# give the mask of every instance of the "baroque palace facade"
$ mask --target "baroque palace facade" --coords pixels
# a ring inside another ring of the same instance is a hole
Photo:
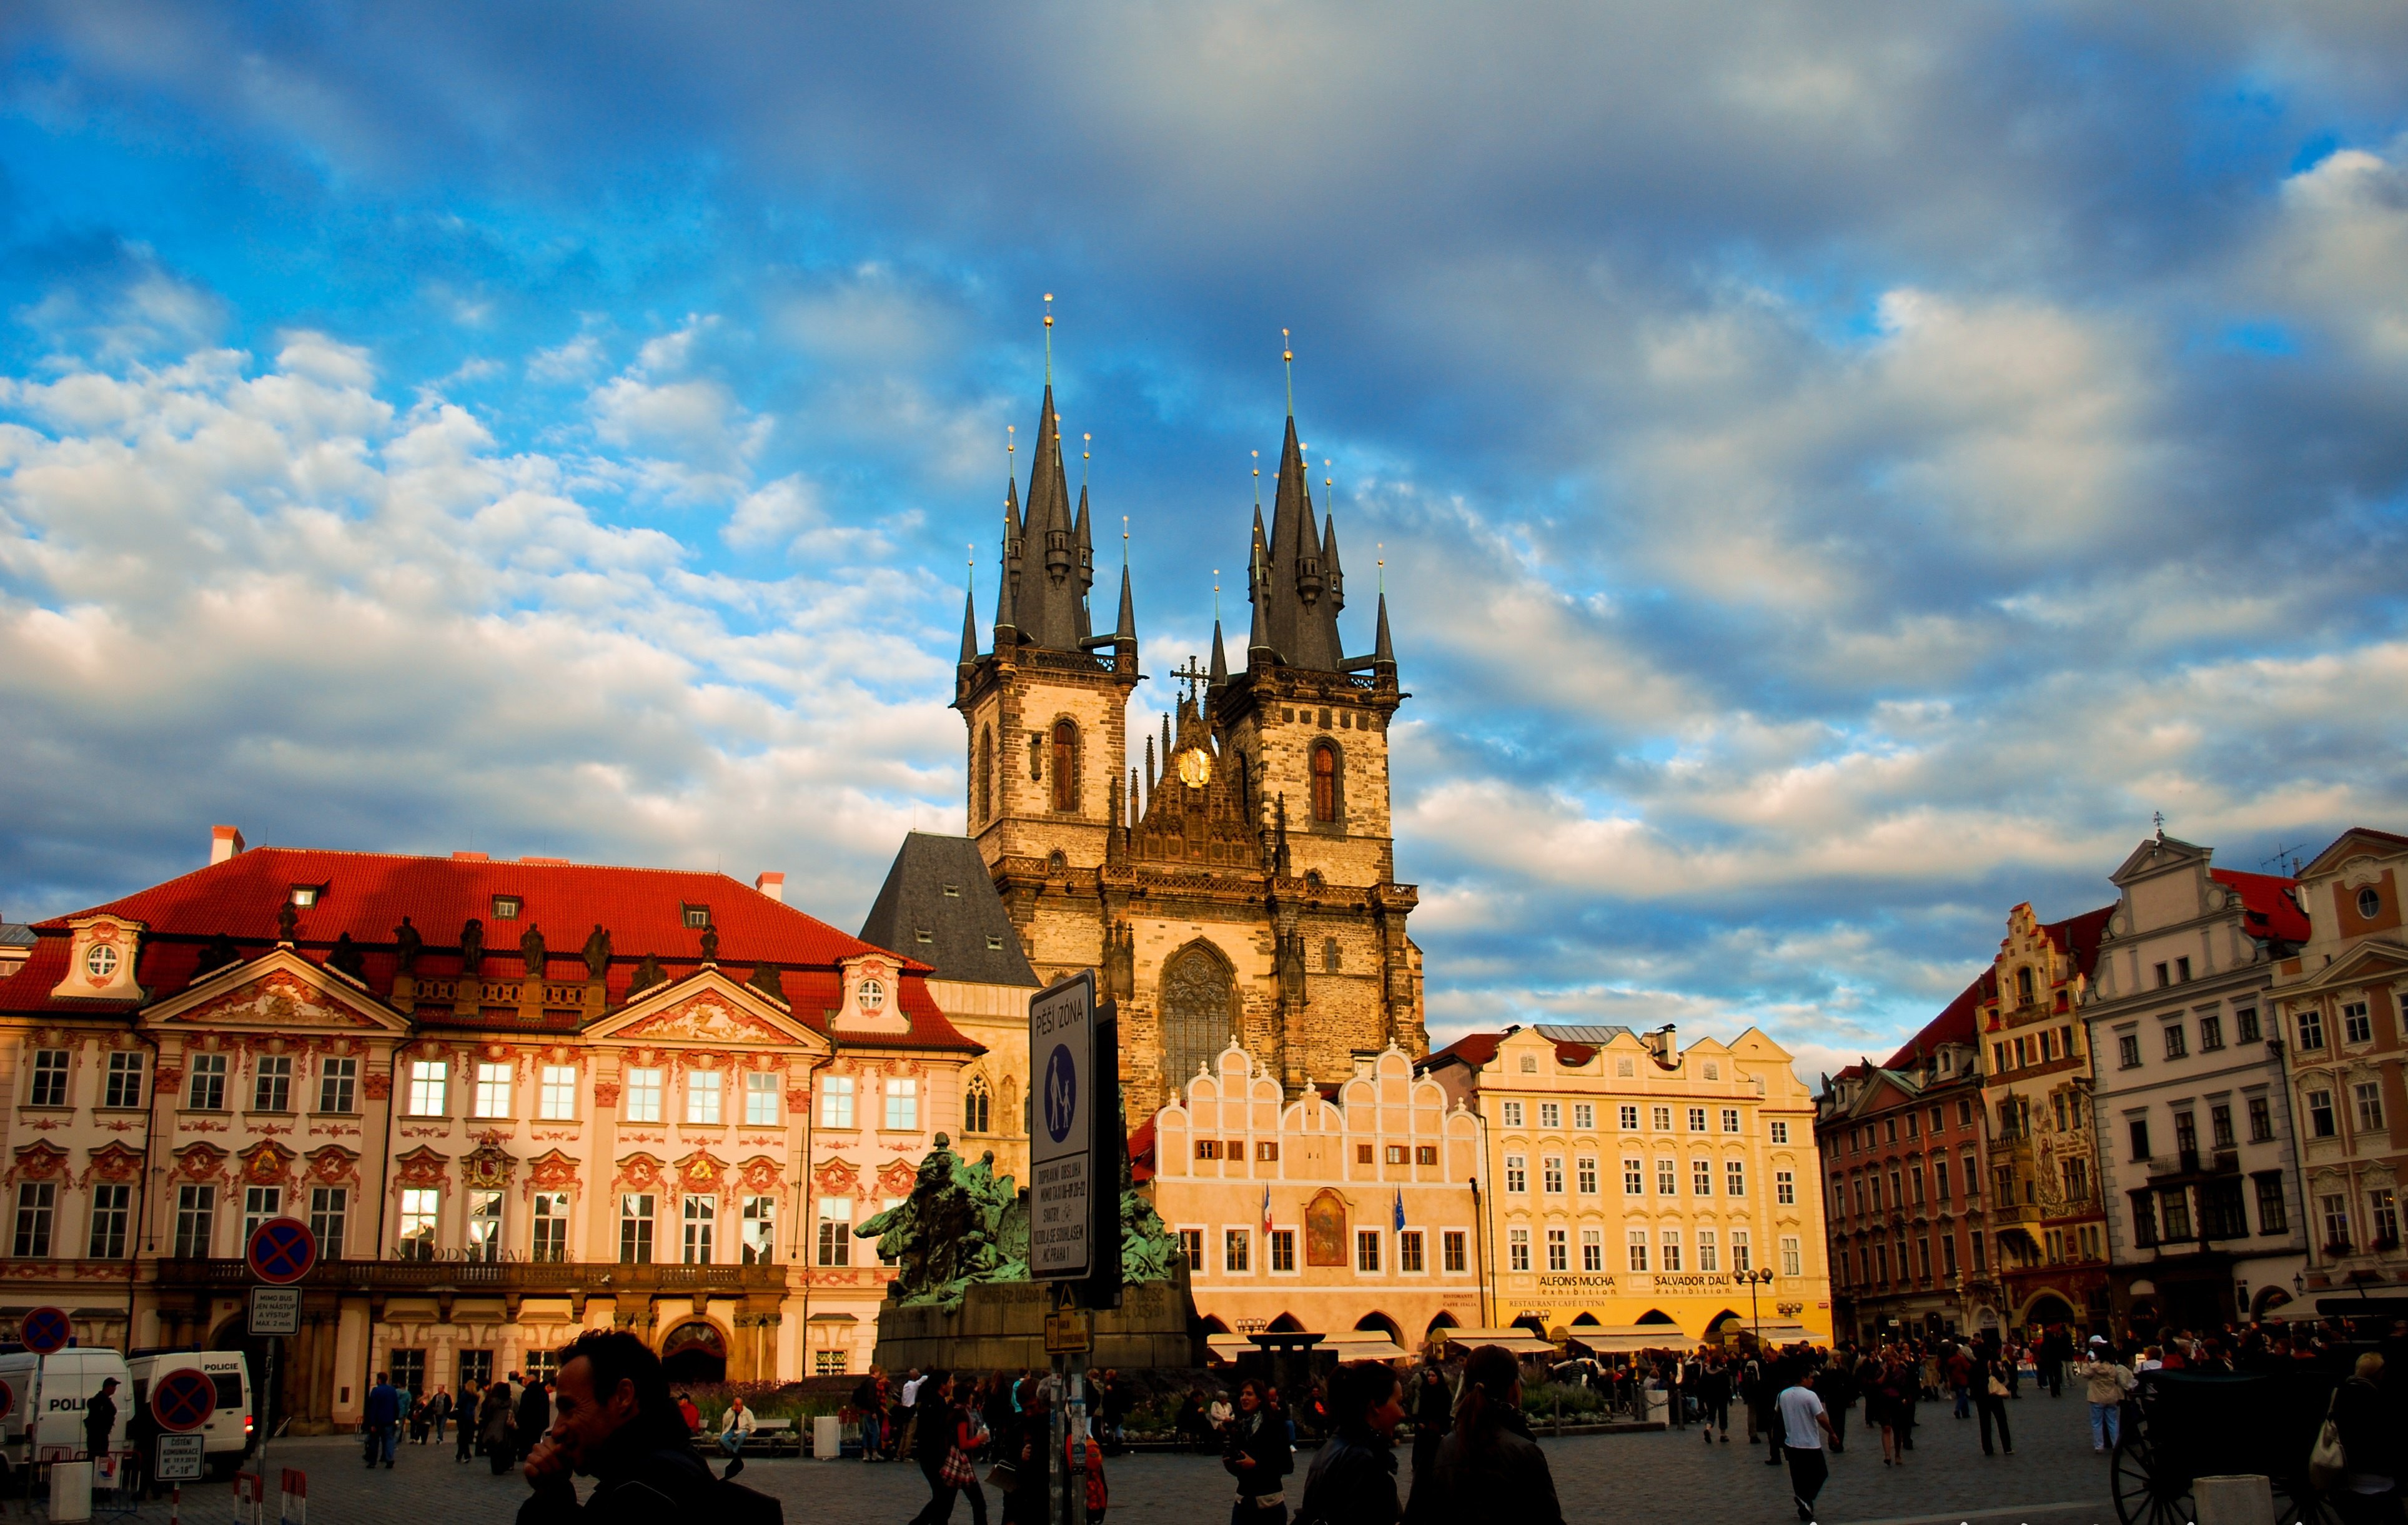
[[[280,1405],[304,1430],[351,1425],[374,1371],[394,1370],[423,1388],[544,1364],[580,1328],[632,1327],[691,1376],[745,1380],[864,1369],[889,1272],[851,1228],[907,1191],[937,1132],[963,1130],[965,1070],[982,1056],[932,998],[928,966],[853,939],[781,903],[782,875],[748,886],[722,875],[638,869],[260,848],[220,827],[214,863],[166,884],[33,928],[35,945],[0,985],[0,1126],[11,1236],[3,1318],[46,1303],[68,1310],[84,1342],[132,1347],[239,1344],[247,1230],[279,1214],[310,1221],[326,1258],[305,1284],[305,1332],[292,1345]],[[985,969],[952,983],[980,996]]]

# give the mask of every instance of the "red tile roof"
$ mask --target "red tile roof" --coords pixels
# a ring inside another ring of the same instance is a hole
[[[838,961],[869,952],[886,952],[902,967],[898,1005],[912,1020],[912,1033],[877,1041],[908,1046],[974,1048],[940,1014],[924,987],[925,966],[862,942],[723,874],[670,870],[261,847],[80,913],[35,924],[40,942],[22,971],[0,983],[0,1013],[52,1011],[48,993],[64,975],[70,919],[108,914],[147,924],[136,973],[153,1001],[186,988],[208,944],[223,934],[246,959],[275,946],[278,913],[297,885],[321,887],[315,905],[296,909],[295,951],[321,962],[346,933],[365,957],[362,978],[373,992],[389,996],[399,967],[394,933],[406,917],[425,943],[415,967],[420,975],[442,979],[463,971],[460,935],[471,916],[483,921],[486,970],[517,978],[524,970],[518,940],[531,927],[545,934],[547,973],[552,979],[583,981],[582,945],[596,924],[610,933],[613,957],[605,976],[609,1006],[622,1005],[638,963],[651,954],[673,982],[701,968],[701,930],[683,924],[686,906],[706,906],[720,939],[717,963],[738,981],[763,963],[776,965],[796,1015],[817,1028],[842,999]],[[517,897],[522,909],[514,921],[493,916],[494,896]],[[422,1024],[452,1020],[422,1010]]]
[[[1919,1054],[1928,1055],[1942,1043],[1978,1044],[1977,1016],[1980,1006],[1996,996],[1995,966],[1987,967],[1911,1041],[1887,1060],[1885,1068],[1897,1069],[1904,1067]]]
[[[1415,1068],[1426,1071],[1447,1062],[1458,1062],[1477,1069],[1492,1061],[1505,1033],[1472,1033],[1429,1055]]]
[[[2061,921],[2046,924],[2040,928],[2059,950],[2071,956],[2079,973],[2086,978],[2095,971],[2097,958],[2107,923],[2116,907],[2111,904]]]
[[[2311,933],[2310,920],[2291,894],[2299,882],[2293,878],[2232,870],[2210,870],[2211,879],[2241,893],[2247,926],[2252,935],[2292,942],[2306,942]]]

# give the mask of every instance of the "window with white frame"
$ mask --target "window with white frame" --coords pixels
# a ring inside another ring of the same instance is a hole
[[[1736,1134],[1742,1132],[1742,1115],[1739,1108],[1723,1108],[1721,1112],[1721,1130],[1727,1134]]]
[[[1592,1228],[1582,1230],[1582,1271],[1589,1274],[1603,1272],[1602,1230]]]
[[[1565,1189],[1564,1157],[1555,1156],[1542,1157],[1542,1188],[1547,1195],[1562,1195]]]
[[[1424,1234],[1419,1230],[1403,1230],[1398,1234],[1398,1269],[1401,1273],[1416,1274],[1425,1273]]]
[[[112,1259],[124,1258],[130,1213],[131,1187],[123,1183],[95,1183],[92,1187],[92,1206],[88,1249],[89,1259]]]
[[[681,1260],[687,1265],[708,1265],[715,1263],[716,1199],[697,1193],[688,1193],[683,1200],[682,1216],[683,1231]]]
[[[480,1062],[476,1065],[472,1115],[479,1118],[505,1119],[511,1115],[512,1064],[506,1062]]]
[[[224,1111],[224,1094],[227,1072],[227,1057],[221,1053],[188,1054],[188,1086],[186,1105],[191,1110]]]
[[[108,1108],[138,1109],[143,1103],[142,1079],[145,1055],[138,1051],[129,1052],[121,1051],[109,1054],[101,1105]]]
[[[577,1117],[578,1069],[573,1065],[548,1065],[540,1069],[538,1094],[538,1117],[545,1120],[573,1120]]]
[[[1517,1128],[1524,1126],[1524,1103],[1518,1101],[1507,1101],[1502,1103],[1501,1112],[1501,1122],[1503,1127]]]
[[[1668,1273],[1683,1271],[1681,1230],[1667,1228],[1659,1230],[1659,1254],[1661,1270]]]
[[[744,1122],[747,1127],[776,1127],[779,1121],[779,1075],[772,1072],[750,1072],[745,1074]]]
[[[2345,1042],[2353,1044],[2369,1043],[2373,1040],[2368,1005],[2365,1001],[2344,1002],[2341,1008]]]
[[[1635,1158],[1626,1158],[1623,1161],[1624,1189],[1626,1196],[1637,1197],[1644,1195],[1644,1168],[1642,1159]]]
[[[1540,1125],[1542,1129],[1553,1129],[1561,1128],[1561,1108],[1559,1103],[1549,1101],[1539,1103]]]
[[[1649,1269],[1649,1240],[1647,1230],[1633,1228],[1627,1231],[1627,1270],[1634,1273],[1646,1273]]]
[[[36,1107],[64,1107],[68,1105],[70,1060],[69,1051],[61,1049],[42,1049],[35,1052],[27,1104]]]
[[[1550,1273],[1567,1272],[1570,1268],[1569,1233],[1564,1228],[1550,1227],[1545,1231],[1545,1243],[1547,1268]]]
[[[889,1077],[884,1085],[884,1129],[891,1131],[915,1131],[919,1126],[918,1093],[917,1079],[910,1077]]]
[[[822,1266],[843,1267],[851,1263],[853,1198],[845,1197],[821,1197],[817,1203],[816,1236],[816,1263]]]
[[[1743,1273],[1751,1270],[1751,1250],[1749,1230],[1742,1229],[1732,1229],[1729,1246],[1732,1273]]]
[[[1725,1190],[1727,1196],[1737,1198],[1745,1197],[1745,1169],[1742,1161],[1735,1159],[1726,1161]]]
[[[435,1239],[439,1205],[439,1192],[431,1188],[405,1188],[402,1193],[396,1256],[401,1260],[432,1260],[435,1257]]]
[[[1599,1193],[1599,1176],[1598,1162],[1595,1157],[1581,1156],[1576,1158],[1575,1178],[1578,1193],[1584,1196],[1594,1196]]]
[[[1699,1197],[1712,1197],[1713,1190],[1713,1161],[1704,1158],[1692,1160],[1692,1181],[1693,1194]]]
[[[656,1199],[651,1193],[625,1193],[621,1196],[619,1262],[624,1264],[645,1264],[653,1261]]]
[[[1769,1126],[1769,1134],[1770,1142],[1774,1144],[1789,1144],[1789,1123],[1785,1120],[1772,1120]]]
[[[19,1188],[14,1230],[14,1256],[19,1259],[48,1259],[50,1255],[56,1203],[56,1184],[51,1182],[25,1182]]]
[[[1468,1269],[1468,1234],[1462,1230],[1444,1230],[1441,1235],[1442,1270],[1450,1273],[1463,1273]]]
[[[1780,1240],[1781,1261],[1781,1273],[1786,1276],[1795,1277],[1802,1274],[1802,1256],[1800,1241],[1798,1237],[1784,1235]],[[1979,1259],[1977,1254],[1976,1260],[1978,1270]]]
[[[1636,1130],[1639,1127],[1639,1107],[1635,1104],[1623,1104],[1618,1106],[1618,1125],[1622,1130]]]
[[[1505,1155],[1505,1191],[1509,1194],[1524,1194],[1527,1192],[1526,1174],[1526,1157],[1516,1154]]]
[[[767,1195],[751,1195],[744,1198],[741,1205],[740,1234],[741,1261],[745,1264],[767,1264],[774,1262],[776,1198]]]
[[[416,1116],[443,1116],[448,1111],[448,1061],[441,1059],[418,1059],[409,1063],[408,1088],[408,1115]]]
[[[849,1129],[854,1127],[855,1081],[852,1076],[823,1076],[818,1082],[820,1103],[819,1126],[823,1128]]]
[[[1528,1229],[1517,1227],[1509,1230],[1508,1244],[1509,1256],[1509,1271],[1526,1273],[1530,1270],[1530,1241]]]
[[[473,1262],[491,1262],[500,1260],[502,1241],[503,1192],[479,1188],[470,1190],[466,1196],[466,1259]]]
[[[178,1191],[173,1253],[179,1259],[206,1258],[211,1255],[216,1191],[214,1185],[179,1185]]]
[[[690,1126],[719,1126],[723,1120],[723,1075],[717,1071],[692,1071],[687,1073],[685,1090],[684,1123]]]
[[[2362,1131],[2380,1131],[2384,1126],[2384,1115],[2379,1085],[2375,1082],[2355,1083],[2352,1087],[2358,1128]]]
[[[1251,1273],[1251,1231],[1244,1229],[1227,1229],[1224,1234],[1224,1271],[1235,1274]]]
[[[349,1193],[347,1188],[337,1187],[316,1187],[311,1188],[309,1225],[317,1241],[320,1260],[338,1260],[343,1259],[348,1219]]]
[[[569,1201],[566,1193],[538,1192],[534,1195],[532,1208],[531,1259],[538,1262],[559,1263],[566,1261],[566,1250],[568,1240]]]
[[[283,1113],[291,1110],[291,1090],[293,1072],[293,1057],[289,1055],[262,1055],[255,1059],[254,1090],[251,1111]]]
[[[282,1187],[274,1186],[250,1186],[245,1188],[244,1214],[240,1242],[247,1251],[251,1236],[262,1224],[282,1215],[283,1200]]]
[[[1660,1158],[1656,1162],[1657,1195],[1664,1197],[1673,1197],[1677,1195],[1677,1167],[1675,1161],[1669,1158]]]
[[[1793,1172],[1785,1171],[1775,1171],[1776,1204],[1781,1205],[1794,1205],[1796,1201],[1795,1184]]]
[[[1701,1273],[1718,1273],[1720,1269],[1717,1230],[1699,1228],[1697,1231],[1697,1270]]]
[[[354,1057],[326,1057],[320,1061],[320,1076],[319,1111],[322,1114],[347,1115],[357,1111],[358,1059]]]
[[[1356,1245],[1356,1268],[1359,1273],[1376,1273],[1381,1270],[1382,1251],[1382,1235],[1377,1230],[1357,1230],[1355,1234]]]
[[[1595,1109],[1593,1103],[1574,1103],[1572,1109],[1574,1129],[1582,1130],[1586,1130],[1595,1129]]]
[[[626,1120],[635,1123],[660,1123],[664,1118],[664,1071],[658,1067],[631,1067],[626,1071],[623,1102]]]
[[[1672,1109],[1668,1105],[1656,1105],[1651,1108],[1651,1129],[1659,1131],[1669,1131],[1671,1128]]]
[[[1694,1132],[1707,1132],[1708,1117],[1708,1109],[1700,1106],[1687,1108],[1687,1121],[1688,1130]]]

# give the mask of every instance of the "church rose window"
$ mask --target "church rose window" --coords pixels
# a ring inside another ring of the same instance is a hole
[[[1076,726],[1068,720],[1061,720],[1054,726],[1052,743],[1052,804],[1054,811],[1070,812],[1078,809],[1077,744],[1078,737]]]
[[[1337,755],[1335,747],[1326,743],[1314,747],[1312,759],[1312,798],[1313,819],[1321,823],[1335,823],[1338,819],[1338,798]]]
[[[1160,982],[1160,1002],[1164,1038],[1164,1076],[1171,1086],[1182,1086],[1231,1043],[1232,987],[1229,973],[1217,958],[1198,947],[1177,955],[1166,967]]]

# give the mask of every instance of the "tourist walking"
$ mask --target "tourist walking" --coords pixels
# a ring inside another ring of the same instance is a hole
[[[1731,1393],[1730,1371],[1718,1354],[1701,1369],[1696,1384],[1701,1408],[1701,1429],[1704,1442],[1709,1445],[1715,1444],[1717,1428],[1721,1444],[1727,1444]]]
[[[1440,1446],[1430,1471],[1414,1476],[1405,1518],[1409,1525],[1446,1525],[1475,1519],[1511,1520],[1516,1525],[1562,1525],[1563,1517],[1545,1456],[1530,1434],[1519,1407],[1522,1392],[1517,1360],[1499,1345],[1482,1345],[1470,1353],[1452,1431]]]
[[[1446,1433],[1451,1430],[1454,1401],[1440,1368],[1434,1363],[1425,1363],[1417,1372],[1412,1401],[1413,1440],[1413,1469],[1416,1478],[1432,1465],[1438,1449]]]
[[[948,1479],[948,1461],[957,1443],[957,1429],[946,1420],[952,1417],[952,1376],[942,1370],[933,1370],[911,1382],[911,1459],[919,1467],[930,1489],[930,1499],[911,1519],[910,1525],[944,1525],[950,1518],[959,1485]]]
[[[2112,1451],[2119,1442],[2121,1406],[2126,1394],[2138,1385],[2135,1374],[2116,1360],[2104,1337],[2091,1336],[2088,1345],[2088,1360],[2075,1367],[2073,1374],[2086,1382],[2094,1453]]]
[[[1815,1375],[1812,1367],[1801,1362],[1795,1382],[1777,1396],[1777,1415],[1782,1427],[1784,1454],[1790,1470],[1796,1511],[1799,1521],[1813,1522],[1815,1518],[1815,1501],[1828,1476],[1828,1463],[1824,1454],[1824,1439],[1832,1433],[1823,1403],[1813,1389]]]
[[[1954,1417],[1960,1420],[1971,1418],[1972,1411],[1972,1377],[1974,1363],[1971,1356],[1962,1344],[1953,1348],[1943,1363],[1943,1372],[1955,1399]]]
[[[518,1398],[512,1431],[513,1453],[510,1460],[514,1463],[530,1454],[534,1446],[550,1429],[552,1418],[548,1395],[541,1382],[521,1378],[522,1385]]]
[[[1996,1345],[1985,1346],[1974,1362],[1973,1376],[1974,1402],[1979,1417],[1983,1454],[1993,1455],[1992,1429],[1995,1423],[1999,1446],[2010,1456],[2014,1449],[2007,1417],[2006,1402],[2012,1395],[2012,1360]]]
[[[944,1467],[944,1475],[969,1501],[972,1525],[988,1525],[986,1502],[977,1475],[977,1460],[992,1438],[982,1414],[982,1396],[991,1396],[989,1389],[996,1379],[993,1377],[964,1393],[958,1378],[954,1385],[955,1398],[948,1417],[954,1439]]]
[[[1850,1412],[1858,1395],[1852,1361],[1843,1354],[1834,1358],[1817,1374],[1816,1395],[1823,1400],[1831,1427],[1830,1452],[1834,1454],[1844,1454],[1844,1436]]]
[[[388,1382],[386,1373],[379,1372],[366,1398],[363,1413],[363,1428],[366,1438],[363,1460],[372,1470],[380,1461],[388,1468],[392,1467],[401,1413],[400,1393]]]
[[[1293,1450],[1285,1421],[1273,1410],[1268,1388],[1254,1378],[1246,1378],[1239,1388],[1236,1416],[1229,1429],[1224,1449],[1224,1466],[1237,1480],[1237,1497],[1231,1518],[1232,1525],[1285,1525],[1288,1517],[1283,1481],[1293,1468]]]
[[[434,1395],[426,1403],[426,1412],[433,1444],[438,1446],[443,1443],[445,1425],[453,1406],[453,1400],[445,1386],[439,1384]]]
[[[512,1428],[513,1409],[508,1380],[496,1378],[485,1390],[478,1414],[478,1437],[494,1476],[508,1472],[515,1460]]]
[[[458,1403],[455,1462],[463,1462],[470,1460],[476,1442],[481,1388],[474,1379],[464,1382],[464,1389]]]
[[[1382,1361],[1365,1360],[1341,1365],[1332,1376],[1327,1408],[1333,1431],[1309,1467],[1298,1518],[1319,1525],[1398,1525],[1402,1512],[1398,1489],[1393,1442],[1395,1429],[1404,1417],[1401,1388],[1395,1370]]]

